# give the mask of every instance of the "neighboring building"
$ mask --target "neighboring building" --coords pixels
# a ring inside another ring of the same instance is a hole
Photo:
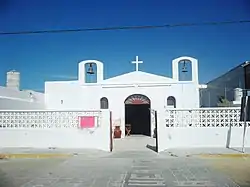
[[[30,90],[20,90],[20,73],[16,71],[9,71],[11,72],[7,72],[6,81],[6,87],[4,87],[0,86],[0,110],[24,110],[41,109],[45,109],[44,95],[43,93],[37,92]]]
[[[230,102],[230,106],[239,106],[241,102],[241,100],[242,90],[246,89],[250,89],[250,73],[249,75],[250,69],[249,63],[248,61],[246,62],[241,64],[215,79],[207,83],[207,88],[202,90],[201,91],[201,107],[217,107],[219,103],[219,98],[224,98]]]
[[[130,124],[132,128],[131,134],[142,134],[152,136],[154,129],[154,125],[151,121],[152,115],[150,115],[150,110],[153,109],[163,114],[167,108],[199,108],[200,105],[199,90],[201,86],[198,82],[198,62],[196,59],[189,57],[181,57],[172,61],[172,68],[173,78],[160,76],[144,72],[138,70],[138,64],[143,62],[136,58],[136,62],[131,62],[136,64],[136,71],[128,73],[115,77],[104,80],[103,71],[103,63],[95,60],[89,60],[80,62],[78,72],[78,80],[72,81],[45,82],[45,102],[47,109],[64,110],[85,110],[108,109],[112,111],[112,116],[113,126],[120,126],[124,137],[125,128],[125,124]],[[179,65],[184,59],[191,63],[192,77],[190,81],[180,81]],[[92,74],[96,73],[96,83],[87,83],[87,73]],[[96,65],[96,72],[94,72],[93,66]],[[89,70],[87,67],[89,64]]]
[[[16,90],[20,90],[20,73],[14,70],[7,72],[6,83],[6,87],[12,89]]]

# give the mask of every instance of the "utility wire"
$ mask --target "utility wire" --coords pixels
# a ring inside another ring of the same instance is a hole
[[[0,32],[0,35],[20,35],[35,34],[39,34],[58,33],[64,33],[77,32],[96,31],[101,31],[128,30],[148,29],[164,28],[181,27],[201,26],[217,25],[236,24],[250,23],[250,20],[241,20],[239,21],[233,21],[213,22],[209,22],[197,23],[193,23],[173,24],[156,25],[152,25],[132,26],[124,26],[112,27],[92,28],[86,28],[72,29],[52,30],[46,30],[28,31],[24,31],[6,32]]]

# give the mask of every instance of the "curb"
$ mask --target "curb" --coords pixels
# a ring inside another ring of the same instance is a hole
[[[28,153],[7,153],[5,154],[0,154],[0,159],[7,159],[24,158],[38,158],[36,159],[45,158],[67,158],[73,156],[72,154],[59,154],[43,153],[38,154]]]
[[[234,153],[236,154],[200,154],[195,156],[197,156],[205,158],[247,158],[249,157],[250,159],[250,154],[238,153]]]

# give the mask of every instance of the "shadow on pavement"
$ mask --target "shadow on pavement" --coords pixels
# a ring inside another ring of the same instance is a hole
[[[158,147],[147,144],[146,147],[151,150],[155,152],[157,152],[157,148]]]
[[[228,149],[236,152],[242,153],[242,150],[236,149],[237,148],[228,147]]]

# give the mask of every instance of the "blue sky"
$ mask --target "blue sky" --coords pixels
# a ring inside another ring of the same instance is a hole
[[[44,90],[44,81],[57,80],[67,80],[74,79],[77,75],[77,65],[81,60],[94,59],[104,62],[106,78],[135,70],[131,62],[137,54],[144,63],[140,66],[140,70],[161,75],[171,76],[171,61],[175,58],[186,55],[199,59],[199,76],[201,84],[207,82],[246,60],[250,60],[250,24],[238,24],[234,25],[191,27],[183,27],[156,29],[140,30],[107,31],[52,34],[22,35],[0,35],[0,84],[5,85],[5,72],[12,69],[21,71],[21,88],[26,89]],[[102,1],[88,0],[52,0],[35,1],[31,0],[0,0],[0,32],[31,30],[64,29],[122,26],[174,24],[198,22],[242,20],[250,19],[250,4],[248,0],[195,0],[191,1],[183,0],[128,0],[124,1],[110,0]]]

